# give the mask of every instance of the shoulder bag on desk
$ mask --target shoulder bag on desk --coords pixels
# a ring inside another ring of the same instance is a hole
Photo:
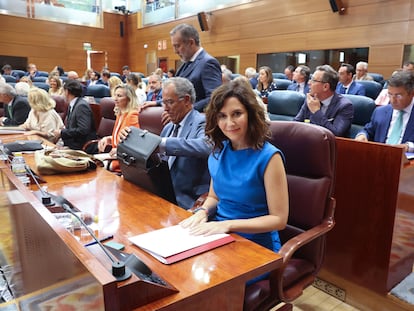
[[[35,151],[35,163],[37,170],[40,174],[50,175],[52,174],[67,173],[84,171],[90,169],[96,169],[96,165],[92,159],[91,156],[82,151],[77,150],[65,149],[60,150],[58,149],[54,149],[46,151]]]
[[[156,151],[161,141],[161,137],[150,132],[138,128],[132,127],[130,132],[126,139],[118,144],[117,149],[117,157],[119,161],[122,174],[125,179],[175,204],[176,200],[171,180],[168,164],[166,161],[162,161]]]

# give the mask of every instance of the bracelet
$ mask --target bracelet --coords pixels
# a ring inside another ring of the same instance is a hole
[[[205,211],[206,214],[208,214],[208,212],[206,208],[202,207],[199,207],[192,211],[193,215],[194,214],[198,213],[197,212],[202,210]]]

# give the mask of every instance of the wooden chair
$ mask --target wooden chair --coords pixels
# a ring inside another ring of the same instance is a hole
[[[286,302],[280,310],[292,310],[291,302],[302,294],[303,289],[312,284],[323,262],[325,251],[325,241],[326,235],[334,226],[334,214],[335,200],[332,196],[335,176],[336,148],[335,137],[329,130],[316,125],[296,122],[282,121],[271,121],[270,125],[272,133],[271,142],[284,152],[289,190],[289,216],[287,228],[279,232],[283,247],[278,251],[283,257],[283,264],[281,268],[273,271],[268,279],[252,284],[246,288],[244,307],[244,311],[259,310],[268,310],[282,302]]]

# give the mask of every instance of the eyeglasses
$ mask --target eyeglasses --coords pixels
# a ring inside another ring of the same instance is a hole
[[[179,97],[178,100],[169,99],[165,100],[163,100],[164,105],[171,106],[176,103],[184,99],[184,97]]]
[[[310,82],[315,83],[315,82],[324,83],[328,83],[326,82],[321,80],[311,79]]]
[[[393,98],[393,97],[397,99],[397,100],[401,100],[403,97],[403,95],[401,94],[393,94],[389,93],[387,94],[389,98]]]

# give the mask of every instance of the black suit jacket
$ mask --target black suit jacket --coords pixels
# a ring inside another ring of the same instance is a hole
[[[20,96],[16,96],[10,104],[6,104],[4,107],[4,111],[6,119],[4,120],[3,124],[6,126],[16,126],[24,123],[26,120],[31,109],[26,97]]]
[[[67,146],[72,149],[81,150],[84,144],[88,141],[96,138],[96,131],[94,123],[93,114],[91,109],[88,103],[85,99],[81,98],[77,98],[71,112],[70,109],[70,105],[68,108],[68,112],[66,120],[66,128],[61,131],[61,136],[65,146]]]

